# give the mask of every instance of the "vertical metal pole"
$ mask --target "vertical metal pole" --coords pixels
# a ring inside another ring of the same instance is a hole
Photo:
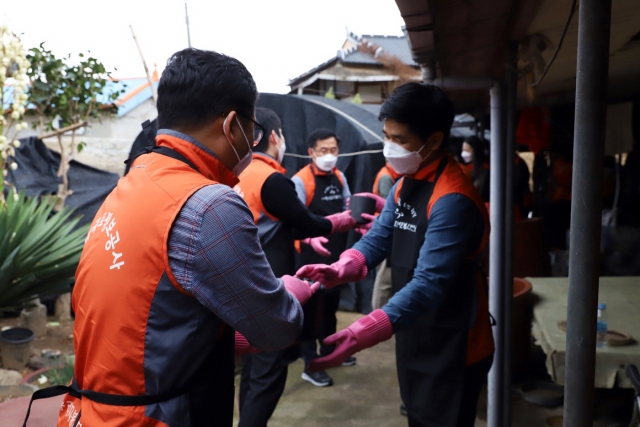
[[[507,47],[507,61],[505,73],[506,123],[505,152],[505,180],[504,197],[505,221],[504,244],[504,262],[503,266],[504,276],[503,288],[504,296],[503,342],[505,354],[502,367],[503,371],[504,402],[503,407],[503,426],[511,426],[511,402],[512,340],[513,280],[514,218],[514,203],[513,199],[516,129],[517,103],[517,43],[510,43]]]
[[[505,184],[505,166],[504,109],[503,90],[501,82],[496,82],[490,91],[491,99],[490,183],[490,221],[491,225],[489,262],[490,266],[489,279],[489,309],[496,321],[493,330],[496,348],[493,365],[489,373],[488,384],[488,427],[499,427],[503,425],[505,395],[503,366],[505,362],[506,351],[504,342],[505,312],[504,284],[505,230],[505,208],[504,204]]]
[[[592,425],[592,414],[595,367],[596,322],[599,284],[599,257],[601,233],[601,186],[604,152],[611,10],[611,0],[580,0],[579,12],[578,42],[573,173],[571,214],[567,337],[565,370],[565,404],[564,427],[586,427]]]
[[[191,48],[190,32],[189,21],[187,6],[187,4],[185,1],[185,12],[186,22],[188,41],[188,47]]]

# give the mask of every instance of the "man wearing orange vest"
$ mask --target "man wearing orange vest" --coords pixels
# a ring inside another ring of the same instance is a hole
[[[347,328],[325,339],[325,344],[337,346],[334,352],[311,363],[308,370],[321,370],[338,365],[355,353],[396,336],[396,357],[401,396],[406,406],[409,426],[470,427],[474,425],[478,395],[492,363],[494,348],[489,314],[486,282],[479,266],[479,258],[487,243],[489,232],[488,217],[483,201],[471,182],[445,148],[454,116],[454,107],[443,91],[436,86],[408,83],[397,88],[381,107],[379,118],[384,121],[385,144],[384,155],[395,170],[404,175],[395,185],[370,231],[353,248],[342,253],[338,261],[330,265],[306,265],[296,275],[320,281],[327,287],[361,279],[384,259],[390,256],[394,294],[385,306],[360,319]]]
[[[315,131],[310,135],[308,152],[313,162],[296,173],[292,179],[296,187],[298,198],[308,207],[310,211],[318,215],[330,215],[344,211],[351,193],[345,176],[336,166],[339,150],[339,137],[329,129],[320,129]],[[329,254],[321,254],[309,246],[302,244],[300,258],[300,265],[330,262],[336,261],[341,252],[345,250],[347,242],[347,233],[335,233],[329,237],[328,242],[324,245]],[[324,331],[327,336],[335,332],[337,323],[336,314],[339,306],[341,289],[333,289],[325,292],[324,297]],[[333,382],[331,377],[325,372],[311,372],[305,369],[302,374],[302,378],[319,387],[330,386]],[[302,356],[306,365],[318,356],[316,340],[301,343]],[[333,346],[320,345],[320,355],[325,355],[331,353]],[[351,358],[345,362],[345,367],[356,363],[355,358]]]
[[[171,56],[158,85],[158,130],[155,143],[133,161],[131,169],[104,201],[91,226],[78,267],[72,303],[76,317],[74,327],[75,367],[72,385],[44,391],[34,398],[66,393],[57,426],[232,426],[234,387],[234,329],[258,349],[275,350],[289,346],[299,335],[303,318],[301,306],[318,287],[289,276],[275,277],[259,244],[257,227],[244,201],[231,189],[251,159],[252,142],[260,138],[263,131],[253,118],[257,92],[251,73],[236,59],[210,51],[186,49]]]
[[[295,274],[295,256],[294,239],[301,239],[348,231],[355,226],[356,222],[347,211],[325,216],[315,215],[298,199],[293,182],[285,175],[286,171],[281,165],[286,146],[280,120],[274,111],[263,108],[256,108],[256,119],[265,129],[265,134],[262,139],[253,149],[253,160],[239,177],[240,182],[234,188],[246,201],[253,215],[261,245],[268,261],[276,276]],[[255,427],[266,426],[284,390],[287,377],[288,365],[299,358],[300,349],[298,344],[281,351],[243,355],[243,367],[240,391],[240,416],[239,427]]]
[[[382,197],[386,199],[392,188],[396,182],[402,175],[397,173],[389,163],[387,162],[381,169],[378,173],[374,181],[373,188],[373,194]]]

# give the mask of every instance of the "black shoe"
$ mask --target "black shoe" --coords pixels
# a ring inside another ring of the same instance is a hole
[[[355,365],[357,360],[354,356],[350,356],[348,359],[343,362],[341,366],[346,367]]]
[[[400,408],[400,413],[401,415],[406,417],[407,416],[407,412],[406,407],[404,403],[401,403]]]
[[[324,387],[333,385],[333,380],[325,371],[321,371],[312,373],[305,370],[301,376],[302,379],[311,383],[315,386],[320,387]]]

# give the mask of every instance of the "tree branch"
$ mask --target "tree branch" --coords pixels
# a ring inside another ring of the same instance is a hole
[[[87,125],[86,121],[82,122],[80,122],[63,128],[46,133],[38,136],[39,139],[43,139],[55,136],[61,135],[67,132],[75,130]]]

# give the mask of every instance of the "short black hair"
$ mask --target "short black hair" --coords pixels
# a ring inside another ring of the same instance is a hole
[[[397,87],[382,105],[379,115],[379,120],[392,119],[398,122],[408,125],[409,130],[425,142],[434,132],[441,131],[444,135],[442,147],[446,146],[455,114],[454,106],[442,89],[433,85],[427,85],[415,82],[410,82]]]
[[[315,148],[319,140],[324,140],[332,137],[335,138],[338,144],[340,143],[340,139],[335,132],[325,128],[315,130],[308,138],[309,148]]]
[[[273,110],[261,107],[260,107],[255,110],[256,120],[264,129],[264,134],[261,140],[253,149],[254,152],[258,152],[265,153],[269,145],[269,138],[272,131],[275,131],[277,135],[280,135],[280,131],[282,127],[281,121],[277,114]]]
[[[236,59],[216,52],[189,48],[174,53],[169,59],[159,82],[157,107],[159,128],[172,129],[194,129],[200,127],[225,112],[233,110],[252,118],[258,93],[252,76],[243,64]]]

